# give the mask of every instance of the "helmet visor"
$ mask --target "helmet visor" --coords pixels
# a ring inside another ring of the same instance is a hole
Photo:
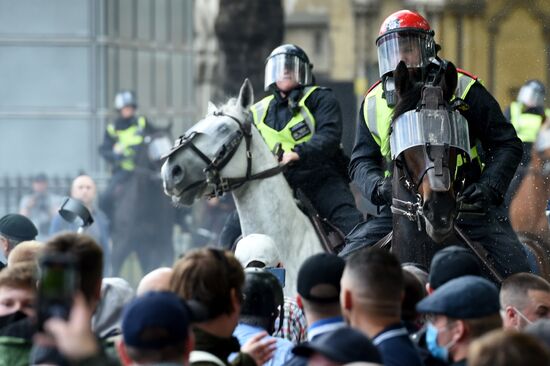
[[[289,54],[278,54],[268,59],[265,70],[265,78],[264,87],[266,91],[274,84],[278,82],[286,82],[290,85],[294,84],[293,88],[298,85],[307,85],[311,83],[311,72],[309,64],[303,61],[297,56]]]
[[[435,56],[435,49],[432,35],[421,33],[404,33],[394,32],[384,35],[377,41],[378,51],[379,73],[381,77],[390,72],[394,71],[400,61],[404,61],[408,68],[416,68],[423,67],[429,63],[430,58]]]
[[[523,104],[528,107],[539,107],[544,106],[544,102],[545,98],[544,94],[539,90],[530,85],[524,85],[520,90],[518,94],[517,101]]]

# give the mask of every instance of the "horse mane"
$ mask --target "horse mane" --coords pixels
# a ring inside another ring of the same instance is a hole
[[[416,108],[422,96],[422,91],[425,84],[423,81],[414,80],[409,71],[405,63],[402,60],[398,65],[394,73],[394,77],[397,94],[397,102],[393,110],[392,117],[392,122],[406,112]],[[449,61],[439,84],[443,91],[444,101],[449,102],[453,95],[457,85],[457,74],[456,67]]]
[[[230,97],[225,103],[218,107],[213,104],[214,103],[209,103],[209,107],[208,110],[207,115],[213,115],[220,112],[224,114],[230,115],[242,121],[247,121],[251,114],[249,110],[241,107],[238,102],[238,98]]]

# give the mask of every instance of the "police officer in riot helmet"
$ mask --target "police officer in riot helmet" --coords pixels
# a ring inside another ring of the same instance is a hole
[[[254,336],[261,332],[265,331],[270,335],[276,332],[283,320],[283,309],[284,299],[282,287],[275,275],[264,269],[256,268],[247,268],[245,271],[245,280],[243,288],[243,300],[241,304],[241,310],[239,319],[239,323],[235,329],[233,335],[238,339],[240,344],[244,344]],[[294,345],[289,340],[281,338],[275,338],[277,341],[271,364],[276,365],[283,365],[291,356],[291,351]]]
[[[315,85],[314,77],[312,73],[313,66],[305,52],[298,45],[286,44],[274,49],[266,59],[264,88],[268,95],[251,107],[254,123],[271,150],[276,150],[279,145],[282,150],[281,162],[287,165],[285,175],[291,187],[295,190],[300,190],[310,201],[321,217],[326,218],[345,234],[349,232],[363,217],[362,213],[356,208],[354,198],[350,190],[346,169],[347,161],[341,149],[342,118],[339,104],[330,89]],[[221,236],[221,245],[230,245],[235,235],[229,235],[228,227],[237,227],[234,215],[228,222]]]
[[[396,101],[393,74],[399,62],[404,61],[411,76],[417,80],[425,82],[432,65],[445,63],[436,56],[439,47],[434,40],[434,32],[425,18],[414,11],[402,10],[390,15],[383,21],[377,41],[380,80],[370,88],[361,106],[357,128],[355,145],[352,152],[349,173],[365,198],[378,207],[380,214],[357,226],[346,238],[346,246],[340,255],[348,256],[363,247],[373,245],[392,230],[392,186],[390,173],[391,153],[389,141],[392,112]],[[507,214],[502,204],[504,195],[521,157],[521,143],[510,123],[506,121],[496,100],[473,75],[457,68],[457,87],[453,95],[464,100],[465,106],[460,112],[468,123],[471,161],[464,162],[461,167],[467,179],[461,195],[461,204],[466,204],[478,211],[478,215],[463,216],[457,223],[471,240],[481,243],[494,259],[496,269],[505,277],[513,273],[529,271],[527,260],[520,244],[507,219]],[[483,148],[483,158],[477,151],[477,144]]]
[[[527,80],[521,87],[516,98],[504,112],[505,116],[512,124],[516,130],[518,137],[523,141],[523,156],[506,195],[506,204],[509,205],[527,171],[531,158],[531,153],[533,146],[536,142],[539,131],[542,125],[550,116],[550,109],[545,108],[546,92],[544,85],[538,80]]]
[[[129,178],[136,168],[136,164],[134,160],[136,152],[139,147],[143,142],[145,136],[155,130],[144,116],[138,116],[136,112],[138,104],[134,91],[124,90],[117,93],[115,97],[114,104],[119,116],[113,123],[108,123],[105,130],[103,142],[99,149],[100,154],[110,165],[112,172],[112,177],[107,188],[100,197],[99,206],[110,217],[112,217],[114,195],[116,190]]]

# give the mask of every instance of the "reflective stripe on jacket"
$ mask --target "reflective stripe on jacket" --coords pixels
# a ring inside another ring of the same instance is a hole
[[[287,152],[291,151],[298,144],[303,143],[311,139],[315,130],[315,119],[310,111],[305,104],[308,97],[319,87],[314,86],[304,88],[304,93],[298,104],[300,108],[299,112],[295,113],[291,120],[287,122],[285,126],[282,130],[278,131],[267,125],[265,121],[270,103],[274,97],[273,95],[266,97],[251,107],[254,122],[270,150],[273,150],[277,143],[281,143],[283,151]]]
[[[541,126],[544,121],[542,116],[535,114],[527,113],[523,113],[522,110],[523,105],[515,101],[510,104],[510,118],[511,122],[516,130],[518,137],[524,142],[531,142],[531,143],[535,141],[539,130]],[[550,110],[546,110],[546,115],[549,116],[550,114]]]
[[[390,136],[392,109],[387,104],[385,100],[382,96],[383,92],[383,87],[381,82],[366,95],[363,110],[363,116],[367,126],[374,140],[380,147],[381,154],[388,160],[390,156]],[[455,98],[457,95],[460,99],[464,99],[471,87],[476,81],[476,79],[464,73],[458,71],[458,80],[457,87],[455,91]],[[471,149],[471,159],[473,160],[478,157],[477,149],[475,145]],[[462,164],[462,159],[458,159],[457,166]]]
[[[133,171],[135,167],[134,156],[135,152],[134,148],[143,142],[143,132],[146,126],[146,118],[142,116],[138,118],[137,123],[123,130],[116,130],[113,124],[107,124],[107,133],[114,139],[115,139],[117,144],[121,147],[124,158],[119,163],[121,168],[128,171]]]

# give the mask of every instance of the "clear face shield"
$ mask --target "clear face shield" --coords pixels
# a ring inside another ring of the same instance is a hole
[[[530,108],[539,107],[544,107],[545,98],[544,94],[539,90],[531,85],[525,85],[520,88],[520,90],[518,94],[517,101],[521,103]]]
[[[405,113],[398,118],[393,122],[392,131],[390,138],[390,146],[392,159],[396,158],[404,151],[415,146],[423,146],[428,143],[433,146],[447,146],[456,148],[470,155],[470,145],[468,128],[468,124],[465,118],[457,111],[450,112],[443,109],[437,110],[427,109],[423,109],[419,111],[413,110]]]
[[[433,35],[415,32],[394,32],[382,36],[377,42],[378,51],[379,73],[380,77],[390,72],[394,71],[400,61],[404,61],[408,68],[418,68],[426,66],[435,55],[435,47]]]
[[[303,61],[297,56],[289,54],[278,54],[268,59],[265,69],[264,89],[268,91],[273,84],[283,81],[294,82],[298,85],[308,85],[312,83],[312,78],[310,65],[309,65]]]

